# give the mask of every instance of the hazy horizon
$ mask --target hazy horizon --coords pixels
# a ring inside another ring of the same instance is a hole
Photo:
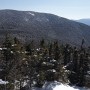
[[[27,11],[32,11],[45,13],[49,13],[53,14],[66,18],[76,20],[86,18],[90,18],[90,11],[89,13],[90,7],[90,0],[66,0],[68,1],[64,0],[36,0],[38,1],[34,0],[26,0],[28,1],[24,0],[6,0],[8,1],[4,0],[0,0],[0,10],[4,9],[8,9]]]

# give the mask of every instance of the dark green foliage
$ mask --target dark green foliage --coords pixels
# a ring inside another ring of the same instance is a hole
[[[45,42],[43,38],[40,42],[41,49],[42,48],[45,46]]]
[[[16,80],[21,83],[19,85],[21,90],[22,86],[23,88],[23,83],[24,81],[28,81],[29,87],[30,89],[33,85],[34,86],[42,87],[46,80],[47,81],[56,81],[54,80],[60,81],[64,83],[77,84],[75,85],[84,86],[85,84],[85,75],[87,75],[87,71],[89,71],[89,59],[90,55],[88,50],[82,47],[83,48],[77,49],[75,46],[74,48],[67,44],[65,45],[61,45],[61,47],[57,41],[53,42],[55,43],[46,44],[45,40],[44,39],[40,41],[40,43],[38,47],[35,47],[33,41],[29,44],[26,45],[26,46],[22,44],[21,43],[17,38],[12,39],[12,40],[6,37],[5,41],[2,45],[1,55],[0,59],[0,68],[3,69],[0,73],[0,77],[1,79],[9,81],[9,83],[7,86],[7,90],[9,87],[9,90],[13,90],[15,86],[15,80]],[[3,87],[2,85],[1,87]]]
[[[66,46],[64,48],[64,53],[63,51],[64,59],[64,65],[65,65],[70,62],[70,53],[71,55],[70,48],[70,47],[67,43]]]

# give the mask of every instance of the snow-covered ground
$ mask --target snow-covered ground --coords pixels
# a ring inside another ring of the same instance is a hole
[[[90,90],[90,89],[83,88],[75,87],[71,87],[67,85],[62,84],[58,82],[54,82],[50,83],[52,82],[49,82],[45,83],[45,85],[41,88],[39,88],[35,87],[31,89],[34,90]]]
[[[33,87],[32,90],[90,90],[90,89],[85,88],[75,87],[76,86],[71,87],[68,85],[61,84],[60,82],[55,81],[53,82],[46,82],[43,86],[42,88]],[[2,81],[4,80],[0,79],[0,84],[7,84],[9,82],[6,81]]]
[[[69,85],[60,84],[62,83],[56,81],[52,82],[47,82],[44,84],[42,88],[33,87],[33,88],[29,90],[90,90],[90,89],[83,88],[72,86],[74,87],[70,87]],[[5,81],[2,81],[4,80],[0,79],[0,84],[7,84],[9,82]]]
[[[3,81],[1,78],[0,80],[0,84],[7,84],[9,82],[7,81]]]

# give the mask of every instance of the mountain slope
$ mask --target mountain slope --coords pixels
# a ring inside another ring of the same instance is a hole
[[[73,21],[51,14],[43,13],[34,12],[30,11],[24,11],[8,10],[0,10],[0,38],[3,38],[6,33],[9,33],[13,35],[14,36],[15,36],[24,41],[29,41],[30,39],[37,40],[35,41],[42,39],[40,38],[44,38],[48,40],[58,40],[59,42],[68,43],[72,44],[72,45],[76,44],[74,45],[80,45],[83,38],[85,39],[85,42],[89,47],[90,43],[90,26],[86,25]]]
[[[90,19],[79,19],[81,20],[77,20],[77,22],[83,23],[90,26]]]

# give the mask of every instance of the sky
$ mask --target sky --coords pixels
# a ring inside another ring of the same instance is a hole
[[[76,19],[74,20],[85,18],[90,18],[90,0],[0,0],[0,10],[3,9],[12,9],[16,10],[29,11],[34,11],[39,12],[50,13],[63,17],[70,19]]]

